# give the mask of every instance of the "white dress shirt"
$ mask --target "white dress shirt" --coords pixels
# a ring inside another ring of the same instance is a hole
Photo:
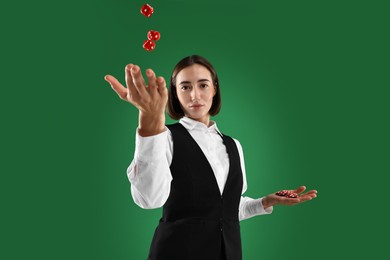
[[[172,161],[173,151],[173,144],[172,135],[169,129],[165,126],[165,131],[157,135],[146,137],[141,137],[136,129],[136,145],[134,158],[127,170],[128,178],[131,184],[131,192],[134,202],[142,208],[149,209],[162,207],[168,198],[170,191],[170,186],[172,178],[170,170],[170,165]],[[229,169],[229,158],[222,137],[216,132],[220,133],[215,122],[211,121],[209,127],[202,123],[184,116],[179,122],[187,129],[192,137],[198,144],[205,155],[211,166],[218,184],[219,189],[222,194],[227,178]],[[240,201],[239,210],[239,221],[258,215],[269,214],[273,212],[273,207],[264,209],[262,203],[262,198],[256,199],[242,196]],[[242,195],[247,188],[246,176],[243,153],[241,145],[235,138],[234,140],[237,146],[239,154],[243,177]]]

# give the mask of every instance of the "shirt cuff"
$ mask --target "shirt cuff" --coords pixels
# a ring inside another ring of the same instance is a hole
[[[262,202],[263,198],[258,198],[260,199],[254,199],[250,201],[246,202],[248,203],[247,208],[251,217],[261,215],[267,214],[271,214],[273,210],[273,208],[272,206],[265,209],[264,208]]]
[[[273,206],[267,207],[269,208],[264,208],[262,202],[262,201],[264,197],[262,198],[260,198],[259,201],[261,203],[259,203],[264,213],[262,214],[271,214],[273,211]]]
[[[159,158],[164,157],[166,152],[167,138],[167,127],[165,127],[165,131],[159,134],[151,136],[143,137],[139,135],[139,128],[137,128],[136,133],[136,145],[135,150],[134,159],[139,162],[149,162]]]

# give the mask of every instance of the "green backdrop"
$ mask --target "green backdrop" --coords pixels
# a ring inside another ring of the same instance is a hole
[[[389,230],[388,197],[387,187],[389,179],[389,5],[384,1],[257,1],[155,0],[147,2],[156,9],[151,18],[144,18],[138,11],[145,1],[116,0],[72,1],[15,1],[1,4],[1,136],[1,259],[116,259],[145,259],[161,210],[142,210],[132,202],[126,170],[133,157],[138,112],[135,108],[120,100],[103,78],[107,74],[112,74],[124,82],[124,68],[127,63],[139,64],[143,70],[150,67],[168,80],[173,67],[182,57],[198,53],[211,61],[219,74],[223,104],[221,112],[215,119],[223,132],[240,140],[244,150],[248,184],[247,196],[259,197],[284,188],[293,188],[302,185],[318,190],[318,199],[292,207],[276,206],[272,215],[260,216],[241,222],[244,260],[313,259],[382,259],[389,255],[386,236]],[[153,52],[149,53],[141,48],[149,29],[161,31],[161,38]]]

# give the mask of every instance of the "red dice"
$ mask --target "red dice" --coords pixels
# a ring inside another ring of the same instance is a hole
[[[150,31],[148,32],[147,36],[149,40],[158,41],[160,38],[160,32],[152,30],[148,30]]]
[[[160,34],[158,31],[150,30],[149,29],[147,36],[148,39],[144,41],[143,46],[143,48],[147,51],[151,51],[155,49],[155,41],[158,41],[160,38]],[[144,4],[141,8],[141,10],[140,10],[143,15],[148,18],[152,15],[154,11],[153,7],[148,4]]]
[[[146,17],[150,17],[153,13],[154,11],[153,7],[148,4],[144,4],[141,8],[141,10],[140,10],[142,14]]]
[[[155,47],[155,45],[154,41],[150,40],[145,40],[143,46],[144,49],[148,51],[152,51]]]

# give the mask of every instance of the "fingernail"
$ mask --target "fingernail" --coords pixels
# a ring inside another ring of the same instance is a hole
[[[137,72],[138,69],[136,65],[132,67],[132,71],[135,72]]]

